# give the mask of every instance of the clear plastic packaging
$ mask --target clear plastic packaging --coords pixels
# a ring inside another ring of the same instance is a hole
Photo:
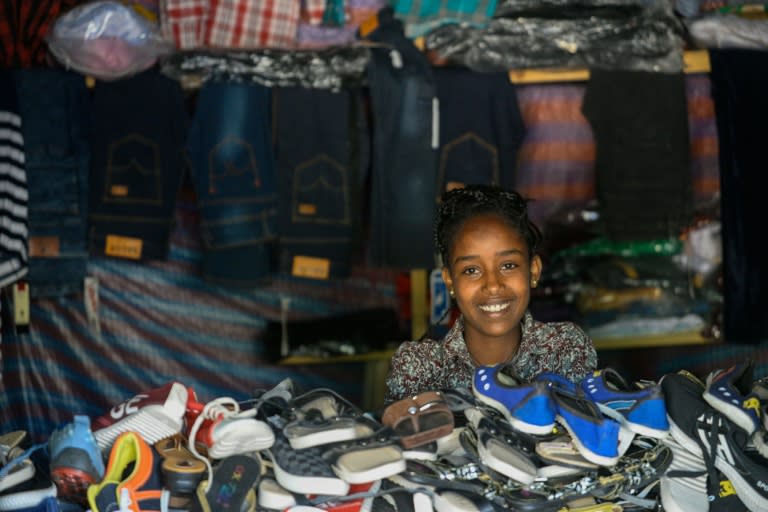
[[[59,17],[55,22],[46,38],[50,51],[62,65],[69,69],[103,80],[116,80],[144,71],[156,63],[158,58],[173,51],[173,46],[163,39],[159,26],[145,18],[133,9],[116,1],[95,1],[78,6]]]

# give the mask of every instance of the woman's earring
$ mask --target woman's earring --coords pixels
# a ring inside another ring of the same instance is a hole
[[[532,279],[531,284],[532,287],[535,288],[537,286],[538,282],[536,279]]]
[[[455,298],[455,291],[452,289],[450,289],[449,292],[449,294],[451,298]]]

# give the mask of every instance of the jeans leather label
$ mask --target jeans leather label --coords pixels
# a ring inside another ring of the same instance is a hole
[[[315,279],[328,279],[330,272],[330,259],[305,256],[294,256],[292,266],[291,275],[298,277],[303,277]]]
[[[32,257],[42,258],[47,257],[54,258],[59,256],[60,252],[60,241],[58,236],[31,236],[28,241],[29,247],[29,256]]]
[[[137,260],[141,258],[143,241],[137,238],[126,237],[115,235],[107,235],[106,238],[105,255],[129,259],[133,259]]]

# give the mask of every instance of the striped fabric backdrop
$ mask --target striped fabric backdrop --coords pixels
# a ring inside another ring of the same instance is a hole
[[[300,319],[344,312],[363,307],[397,306],[394,272],[367,273],[338,282],[303,281],[284,278],[267,287],[252,291],[232,290],[210,285],[197,277],[196,270],[201,254],[196,236],[197,215],[193,200],[181,200],[177,214],[178,224],[168,261],[142,264],[118,259],[92,259],[88,273],[98,284],[98,304],[87,295],[32,301],[30,328],[17,333],[10,326],[7,303],[4,312],[2,349],[3,357],[0,415],[4,431],[24,429],[36,440],[44,440],[58,424],[69,421],[75,413],[96,417],[131,396],[175,379],[194,389],[202,402],[225,395],[241,400],[251,397],[254,390],[270,388],[288,376],[301,388],[330,387],[356,403],[361,403],[362,364],[285,366],[266,363],[261,337],[268,321],[281,319],[281,297],[290,299],[289,319]]]

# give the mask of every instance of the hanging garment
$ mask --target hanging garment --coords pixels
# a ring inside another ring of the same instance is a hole
[[[684,75],[635,71],[616,71],[592,70],[585,94],[582,109],[592,128],[596,143],[595,175],[598,201],[607,236],[615,240],[642,240],[676,238],[691,221],[693,208],[692,175]]]
[[[367,164],[368,146],[367,129],[364,122],[360,89],[347,89],[339,92],[294,87],[274,89],[275,144],[278,168],[280,199],[279,258],[280,271],[294,276],[323,278],[349,276],[354,254],[359,247],[364,176]]]
[[[28,258],[27,245],[28,197],[23,138],[21,128],[21,118],[19,114],[14,80],[11,73],[0,71],[0,199],[0,272],[0,288],[12,283],[25,276],[28,271]]]
[[[757,343],[768,339],[768,275],[764,240],[765,203],[765,192],[768,188],[768,177],[765,172],[765,120],[768,115],[768,97],[764,94],[768,83],[768,54],[764,51],[740,49],[714,50],[710,50],[712,87],[720,145],[721,207],[723,247],[723,314],[724,340],[736,343]]]
[[[32,297],[68,295],[82,290],[88,261],[87,231],[88,213],[88,179],[90,159],[89,133],[90,113],[90,98],[83,76],[77,73],[58,69],[35,68],[15,71],[24,139],[29,192],[29,275],[30,293]]]
[[[175,206],[185,167],[183,151],[188,121],[180,84],[153,69],[115,82],[97,82],[92,91],[92,124],[90,140],[91,148],[89,219],[89,250],[93,254],[138,260],[165,259],[168,253],[171,231],[175,221]]]

